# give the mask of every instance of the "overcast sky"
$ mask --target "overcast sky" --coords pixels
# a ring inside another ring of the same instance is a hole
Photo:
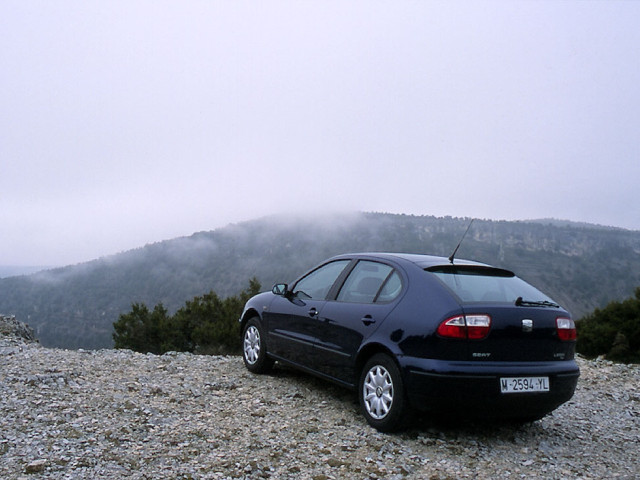
[[[0,265],[68,265],[164,240],[276,213],[292,212],[313,215],[327,211],[354,210],[497,219],[524,219],[552,217],[640,230],[640,1],[468,1],[462,2],[334,1],[54,1],[2,0],[0,10]]]

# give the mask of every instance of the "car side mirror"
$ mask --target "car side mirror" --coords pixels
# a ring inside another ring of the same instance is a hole
[[[283,296],[287,296],[289,292],[290,293],[288,289],[288,285],[285,283],[281,283],[283,284],[277,284],[273,286],[272,291],[273,294]]]

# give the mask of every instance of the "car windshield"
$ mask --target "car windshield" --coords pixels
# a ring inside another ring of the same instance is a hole
[[[515,303],[519,305],[536,304],[556,306],[553,300],[537,289],[507,270],[472,266],[442,266],[427,269],[456,294],[462,302],[484,302]]]

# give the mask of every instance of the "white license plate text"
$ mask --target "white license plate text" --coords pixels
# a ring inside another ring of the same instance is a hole
[[[512,377],[510,378],[500,378],[500,385],[501,393],[519,393],[542,392],[547,392],[550,390],[549,385],[549,377]]]

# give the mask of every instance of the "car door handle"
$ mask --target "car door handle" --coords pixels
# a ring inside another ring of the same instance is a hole
[[[375,323],[375,320],[373,319],[371,315],[365,315],[361,320],[365,326],[368,326]]]
[[[308,311],[309,316],[314,317],[316,317],[318,314],[318,312],[316,308],[314,307]]]

